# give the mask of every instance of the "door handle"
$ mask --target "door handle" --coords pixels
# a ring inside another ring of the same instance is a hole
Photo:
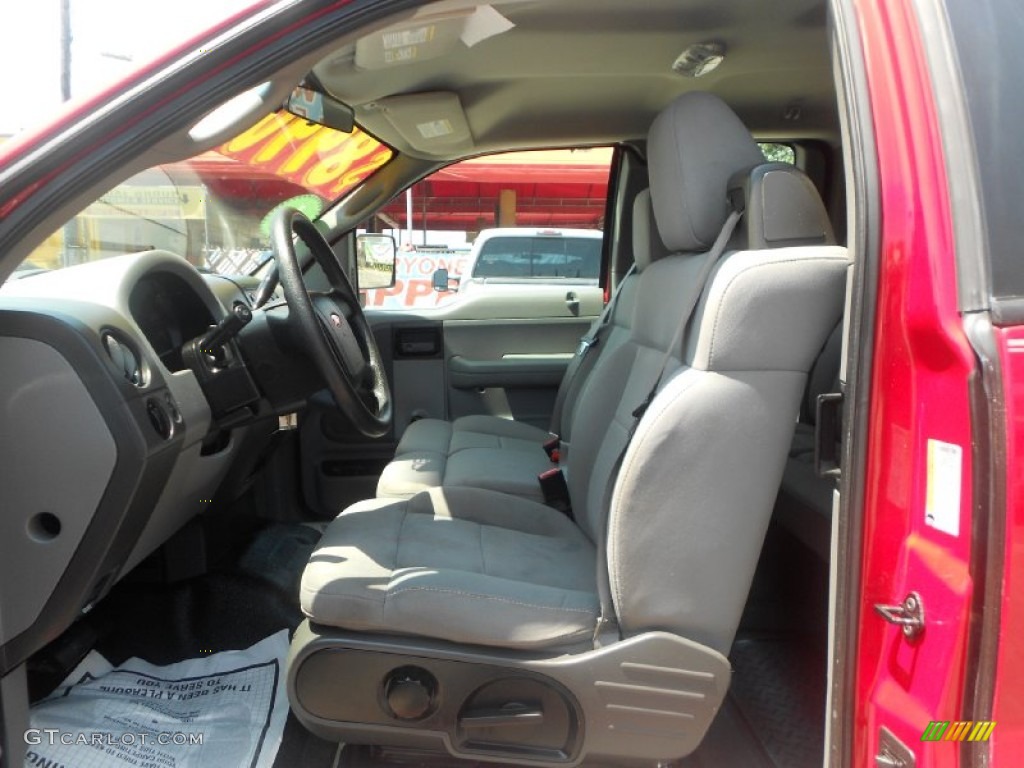
[[[566,295],[566,304],[572,314],[578,315],[580,310],[580,302],[577,293],[573,291],[569,291]]]

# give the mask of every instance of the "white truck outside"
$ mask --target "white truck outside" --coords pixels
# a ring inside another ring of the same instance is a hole
[[[495,228],[482,230],[471,246],[421,246],[400,252],[395,260],[396,278],[393,287],[366,291],[366,307],[378,309],[430,309],[487,296],[498,300],[537,297],[547,313],[553,310],[552,300],[566,305],[559,315],[586,316],[599,314],[604,304],[600,280],[603,233],[595,229],[524,228]]]

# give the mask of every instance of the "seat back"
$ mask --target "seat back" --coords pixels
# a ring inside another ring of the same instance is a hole
[[[632,212],[632,245],[634,269],[627,273],[617,287],[611,316],[601,342],[587,353],[595,358],[582,363],[573,375],[564,378],[556,402],[562,403],[556,410],[555,422],[550,430],[561,437],[562,455],[567,458],[571,450],[573,420],[580,393],[598,358],[629,339],[636,301],[636,291],[640,274],[656,261],[668,253],[653,224],[650,190],[645,188],[635,197]]]
[[[599,545],[605,528],[610,585],[621,627],[626,635],[657,629],[673,632],[727,653],[743,607],[780,480],[810,365],[841,313],[847,258],[845,249],[830,245],[831,231],[820,197],[803,174],[790,166],[768,165],[744,126],[722,102],[704,93],[679,98],[652,126],[648,147],[654,212],[661,238],[675,253],[650,265],[639,277],[631,338],[598,361],[577,406],[568,478],[578,522]],[[745,205],[744,223],[705,286],[697,283],[711,246],[728,214],[730,196]],[[680,346],[672,349],[687,295],[705,288]],[[638,424],[633,414],[661,376],[661,389]],[[609,502],[608,479],[622,460]]]
[[[623,460],[611,500],[607,547],[612,595],[622,627],[627,634],[663,628],[727,653],[747,596],[784,467],[805,382],[815,354],[841,310],[847,260],[845,249],[833,246],[733,252],[717,268],[689,336],[685,364],[677,364],[639,424]]]
[[[647,146],[652,219],[636,215],[636,222],[652,231],[646,239],[669,250],[669,255],[651,261],[636,275],[629,337],[605,349],[581,390],[572,418],[573,446],[564,468],[577,523],[597,543],[603,537],[607,480],[615,468],[633,425],[632,411],[648,394],[658,377],[665,354],[676,335],[681,307],[702,287],[697,282],[708,256],[707,252],[729,214],[728,185],[733,175],[764,163],[764,157],[745,127],[723,102],[707,93],[686,94],[664,110],[652,126]],[[746,242],[742,230],[736,234],[736,242]]]

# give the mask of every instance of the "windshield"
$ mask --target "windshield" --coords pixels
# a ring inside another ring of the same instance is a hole
[[[270,257],[269,220],[279,206],[290,205],[315,218],[391,158],[391,149],[358,128],[347,134],[279,110],[219,147],[185,161],[153,167],[138,174],[101,196],[50,236],[15,270],[14,278],[129,253],[158,249],[178,254],[197,267],[227,274],[251,273]]]

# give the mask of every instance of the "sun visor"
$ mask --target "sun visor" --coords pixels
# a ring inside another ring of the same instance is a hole
[[[382,114],[409,145],[416,150],[425,154],[448,157],[471,150],[474,142],[458,95],[452,92],[434,92],[427,93],[391,96],[365,106]]]
[[[460,9],[449,9],[436,13],[427,12],[414,18],[359,39],[355,47],[354,65],[359,69],[373,71],[400,65],[416,63],[441,56],[459,47],[472,47],[484,40],[512,29],[515,25],[488,4]]]

